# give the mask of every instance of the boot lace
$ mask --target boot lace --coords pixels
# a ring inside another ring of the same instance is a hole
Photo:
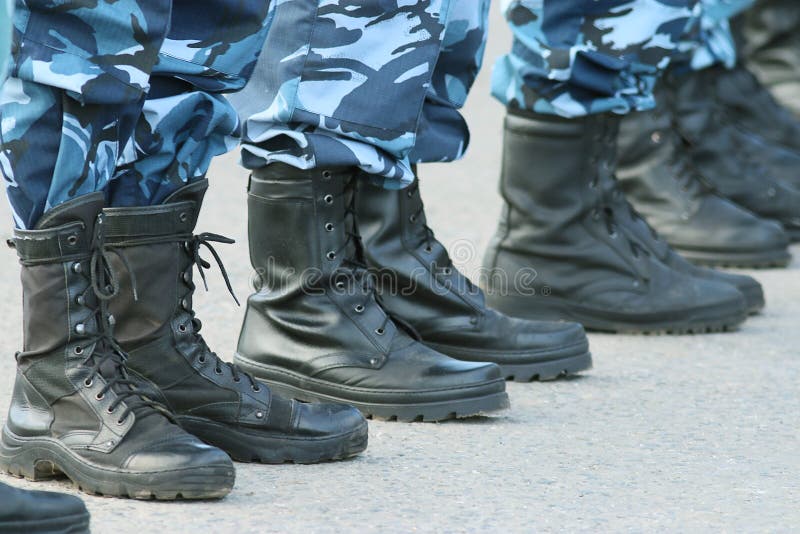
[[[413,224],[420,223],[424,232],[424,250],[430,254],[433,250],[433,245],[437,242],[434,231],[430,228],[425,217],[424,204],[421,198],[419,198],[419,208],[409,216],[409,222]],[[441,267],[440,262],[436,262],[433,266],[434,274],[440,270],[446,277],[457,271],[454,266],[453,261],[445,247],[442,247],[443,253],[443,263],[444,267]],[[419,180],[415,180],[413,184],[405,191],[409,199],[419,195]],[[470,292],[474,292],[478,289],[468,277],[464,276],[463,278],[467,284]]]
[[[184,242],[184,250],[190,260],[182,275],[183,282],[187,289],[182,299],[182,306],[184,310],[190,317],[188,322],[179,325],[179,331],[188,332],[188,325],[192,324],[192,333],[194,341],[200,346],[201,350],[196,360],[203,365],[210,358],[214,364],[214,372],[220,375],[224,373],[224,368],[228,369],[232,376],[235,383],[240,383],[243,378],[249,382],[252,390],[256,392],[261,391],[261,385],[252,375],[243,371],[236,365],[223,360],[214,352],[209,347],[200,333],[202,326],[202,321],[196,317],[196,312],[190,304],[197,287],[193,279],[193,271],[196,266],[207,292],[208,287],[205,270],[211,268],[211,263],[201,257],[201,248],[205,247],[214,258],[228,290],[237,305],[241,305],[234,291],[228,273],[218,253],[211,243],[234,244],[234,240],[217,234],[209,233],[201,233]]]
[[[374,280],[364,259],[364,246],[362,237],[358,229],[357,218],[356,197],[358,190],[357,178],[352,178],[346,185],[340,196],[350,199],[345,205],[344,216],[340,223],[344,225],[346,238],[340,247],[331,253],[333,259],[344,252],[351,250],[352,252],[345,254],[340,265],[334,272],[331,277],[337,289],[344,290],[348,284],[352,287],[358,288],[364,297],[354,308],[355,313],[363,313],[373,300],[377,303],[384,315],[381,325],[373,331],[380,336],[386,334],[386,328],[391,322],[399,327],[417,341],[421,340],[419,333],[407,322],[388,311],[382,301]]]
[[[96,376],[104,378],[105,384],[95,397],[101,401],[109,391],[115,393],[115,398],[106,410],[112,414],[121,404],[125,403],[125,408],[118,417],[117,423],[122,425],[131,413],[135,413],[139,420],[155,414],[161,414],[172,420],[172,416],[166,407],[151,399],[139,388],[139,384],[130,378],[126,365],[128,357],[114,337],[114,317],[108,312],[108,302],[119,294],[120,283],[111,266],[110,259],[112,254],[118,256],[131,276],[132,284],[136,295],[136,285],[130,265],[122,252],[106,245],[104,239],[103,216],[99,214],[92,241],[89,273],[85,272],[80,262],[74,264],[73,271],[81,275],[89,281],[88,289],[76,299],[78,304],[92,310],[91,323],[97,325],[97,330],[92,332],[85,321],[76,325],[75,331],[83,342],[73,348],[76,354],[88,353],[80,364],[91,371],[83,384],[90,388]],[[91,351],[87,351],[91,347],[95,348]]]

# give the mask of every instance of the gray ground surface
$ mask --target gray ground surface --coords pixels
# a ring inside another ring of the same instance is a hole
[[[755,273],[766,287],[769,303],[766,313],[749,321],[739,333],[696,337],[640,337],[592,335],[595,369],[581,378],[541,384],[509,384],[513,408],[499,417],[435,424],[371,423],[369,451],[356,460],[318,466],[279,466],[239,465],[236,490],[221,503],[169,504],[86,497],[96,533],[204,532],[465,531],[666,531],[790,531],[800,529],[800,466],[798,450],[800,362],[798,322],[800,283],[797,262],[788,269]],[[489,99],[487,68],[466,110],[473,129],[473,145],[468,159],[455,165],[425,167],[423,189],[432,223],[442,241],[458,248],[460,264],[468,273],[477,271],[482,251],[493,231],[500,205],[496,190],[502,108]],[[249,274],[245,230],[245,176],[233,155],[219,160],[211,174],[212,188],[200,228],[236,237],[239,244],[221,249],[240,296],[247,295]],[[14,254],[0,254],[0,310],[8,336],[0,338],[0,419],[4,418],[13,379],[13,355],[20,345],[20,298]],[[210,344],[227,356],[234,350],[242,313],[227,295],[222,280],[211,273],[211,293],[199,297],[199,309]],[[73,491],[67,482],[33,484],[0,477],[2,481],[30,488]],[[502,51],[508,37],[501,23],[496,25],[488,57]],[[3,203],[0,220],[11,220]]]

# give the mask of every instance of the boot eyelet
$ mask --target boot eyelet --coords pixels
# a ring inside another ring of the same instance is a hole
[[[415,215],[411,215],[409,218],[409,222],[414,223],[415,223],[417,219]]]
[[[75,326],[75,330],[77,334],[82,335],[86,334],[86,328],[84,324],[80,323]]]
[[[83,354],[84,350],[83,347],[77,346],[73,349],[74,354],[79,355]]]
[[[364,312],[365,308],[364,306],[359,304],[354,307],[354,311],[359,314]]]
[[[192,279],[190,274],[186,272],[185,271],[182,275],[182,278],[185,283],[187,283],[191,282]]]
[[[184,310],[188,311],[189,309],[189,304],[187,299],[182,299],[180,303],[181,306]]]
[[[407,193],[406,192],[408,198],[412,198],[414,195],[414,193],[410,190],[408,190]]]
[[[432,253],[433,249],[429,244],[428,246],[426,246],[424,250],[428,253]]]
[[[331,232],[334,230],[334,225],[331,223],[326,223],[324,227],[326,231]]]
[[[239,383],[241,382],[241,378],[239,377],[234,377],[233,380],[234,383]]]
[[[202,364],[204,364],[206,362],[206,358],[205,356],[201,356],[198,358],[198,362]]]
[[[76,273],[81,273],[83,269],[82,266],[83,265],[79,262],[75,262],[72,266],[72,271]]]
[[[252,386],[251,388],[253,392],[260,393],[262,388],[259,386]]]
[[[337,281],[335,285],[337,289],[342,290],[345,288],[345,283],[341,281]]]
[[[332,176],[332,172],[329,170],[324,170],[322,173],[322,177],[327,180],[329,180]]]
[[[446,267],[443,271],[443,274],[447,276],[451,275],[453,271],[452,270],[450,267]]]
[[[336,257],[336,253],[332,251],[329,251],[326,255],[327,259],[330,260],[334,260]]]
[[[85,299],[83,295],[80,295],[76,297],[75,301],[77,305],[82,306],[85,304]]]
[[[86,378],[83,383],[85,387],[90,388],[93,386],[93,379],[89,378]]]
[[[329,195],[325,195],[324,200],[325,203],[331,205],[329,204],[333,204],[334,200],[334,198],[332,195],[328,194]]]
[[[214,369],[214,373],[218,375],[222,375],[223,373],[222,369],[216,368]]]
[[[185,222],[188,220],[188,216],[186,212],[181,212],[178,217],[180,222]]]
[[[662,137],[660,132],[656,131],[651,136],[651,141],[655,144],[659,144],[661,141]]]
[[[376,335],[383,336],[385,333],[385,329],[383,328],[379,328],[374,331]]]
[[[178,327],[178,329],[181,333],[185,333],[187,330],[187,329],[186,325],[182,324],[181,323]]]
[[[72,246],[76,245],[78,241],[78,237],[75,235],[69,235],[67,238],[67,243],[71,246]]]
[[[255,413],[256,418],[261,419],[264,417],[264,413],[260,411],[259,411]]]
[[[379,359],[377,358],[371,358],[369,362],[372,366],[377,366],[379,362]]]
[[[126,418],[120,420],[118,419],[116,423],[118,426],[122,426],[124,425],[126,420],[127,420],[127,417],[124,417]]]
[[[109,414],[113,414],[115,410],[115,407],[113,410],[110,405],[106,410],[106,413]]]
[[[105,398],[105,394],[101,394],[99,392],[96,396],[95,394],[95,398],[97,401],[101,401]]]

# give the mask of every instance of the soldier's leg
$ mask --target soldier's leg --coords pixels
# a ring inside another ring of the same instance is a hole
[[[235,111],[222,94],[243,88],[254,66],[266,35],[269,3],[262,0],[205,0],[201,11],[194,0],[174,0],[172,7],[173,25],[161,49],[141,118],[121,155],[114,179],[109,185],[111,207],[105,210],[109,245],[123,252],[127,262],[113,260],[123,291],[108,306],[116,321],[116,339],[129,353],[128,367],[151,386],[151,394],[169,407],[182,427],[240,461],[312,463],[349,457],[362,452],[367,446],[367,423],[358,411],[348,406],[303,404],[273,395],[268,386],[218,358],[209,348],[200,332],[201,324],[192,307],[195,286],[194,268],[209,268],[200,251],[206,249],[216,259],[225,282],[228,278],[212,244],[232,242],[219,235],[203,233],[192,236],[208,185],[205,177],[211,158],[237,146],[239,122]]]
[[[52,494],[40,492],[17,490],[0,483],[0,526],[23,523],[28,524],[35,530],[40,527],[36,522],[46,523],[60,518],[65,528],[76,531],[88,532],[89,516],[84,504],[78,499],[64,495],[57,497]],[[10,51],[13,4],[12,0],[1,0],[0,5],[0,86],[5,79],[6,68]],[[47,512],[42,513],[42,506],[46,502],[50,507]]]
[[[509,0],[501,4],[515,36],[511,53],[499,59],[494,72],[493,94],[508,107],[501,188],[505,204],[500,226],[485,258],[487,271],[505,273],[512,280],[515,273],[533,269],[532,282],[525,287],[512,286],[506,293],[495,287],[496,276],[489,276],[489,302],[508,313],[531,318],[561,318],[577,320],[594,329],[629,332],[700,332],[733,328],[745,318],[745,299],[736,288],[686,263],[638,217],[626,200],[615,175],[619,115],[655,106],[653,90],[658,74],[669,64],[686,30],[699,12],[692,2],[661,2],[625,0],[566,2]],[[682,193],[681,200],[692,198],[693,206],[708,201],[695,181],[683,183],[671,177],[653,191],[660,205],[672,203],[673,189]],[[668,125],[652,135],[652,144],[672,146],[674,133]],[[753,307],[760,306],[760,287],[749,280],[754,292]]]
[[[378,418],[435,420],[496,410],[507,405],[504,381],[496,365],[450,359],[414,339],[410,325],[395,320],[377,299],[368,273],[361,241],[357,200],[369,181],[397,189],[413,181],[412,159],[456,159],[466,144],[466,126],[457,111],[477,69],[476,58],[482,50],[485,2],[426,1],[422,2],[337,0],[317,4],[296,0],[275,4],[274,21],[252,82],[236,100],[245,119],[243,163],[253,171],[249,188],[249,236],[252,263],[261,277],[261,288],[250,299],[235,361],[289,394],[308,399],[342,399]],[[438,58],[461,45],[472,52],[459,60],[473,70],[458,79],[433,75]]]
[[[22,263],[24,341],[18,360],[14,398],[0,438],[0,469],[36,480],[62,472],[84,490],[111,496],[169,499],[222,497],[232,489],[235,476],[229,456],[180,429],[138,381],[133,381],[114,334],[115,321],[107,304],[120,294],[118,269],[112,266],[107,239],[116,232],[102,215],[105,188],[114,175],[119,150],[135,127],[169,21],[171,3],[124,1],[20,2],[15,17],[13,77],[4,86],[2,105],[2,167],[18,226],[12,239]],[[41,470],[43,463],[53,467],[46,473]]]
[[[769,88],[782,104],[792,110],[796,117],[800,118],[800,3],[790,0],[758,0],[753,8],[744,13],[739,21],[744,39],[743,56],[745,62]]]
[[[399,191],[366,184],[359,190],[356,207],[358,225],[364,240],[364,253],[368,266],[376,272],[386,274],[376,278],[382,305],[394,316],[413,326],[426,344],[453,358],[498,363],[506,378],[524,382],[534,379],[550,379],[584,370],[592,365],[587,340],[582,328],[574,323],[553,323],[513,319],[486,306],[484,293],[455,267],[444,245],[437,240],[427,221],[418,180],[410,188]],[[462,2],[452,5],[442,48],[421,113],[416,143],[409,159],[416,163],[449,161],[462,155],[468,144],[469,133],[464,119],[459,112],[482,64],[488,21],[488,2],[483,2],[478,10],[473,4]]]
[[[768,92],[737,58],[729,19],[752,5],[752,0],[703,0],[703,16],[683,41],[686,57],[674,62],[665,80],[663,90],[668,109],[682,134],[689,143],[692,162],[720,193],[758,215],[781,222],[792,238],[800,239],[800,171],[800,122],[772,98]],[[641,140],[649,134],[642,129]]]

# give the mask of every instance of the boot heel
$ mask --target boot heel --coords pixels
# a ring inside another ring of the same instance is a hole
[[[13,476],[35,482],[53,479],[61,476],[61,471],[50,461],[37,458],[36,451],[25,450],[20,443],[15,443],[14,437],[8,435],[8,430],[4,429],[0,441],[0,472],[5,472]]]

